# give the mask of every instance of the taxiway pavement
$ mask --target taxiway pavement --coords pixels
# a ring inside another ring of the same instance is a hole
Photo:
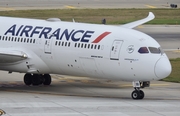
[[[153,81],[150,87],[143,90],[145,93],[145,98],[142,100],[131,100],[131,93],[133,89],[131,83],[127,82],[104,80],[95,79],[84,77],[75,77],[59,75],[52,75],[53,81],[51,86],[25,86],[21,80],[23,75],[21,74],[15,74],[14,72],[11,76],[16,75],[16,81],[6,81],[1,79],[0,84],[0,92],[1,90],[0,99],[0,109],[6,112],[6,116],[37,116],[41,115],[46,116],[52,115],[50,116],[97,116],[101,115],[106,116],[115,116],[119,115],[124,116],[137,116],[141,115],[152,116],[180,116],[180,83],[173,83],[157,81]],[[10,79],[10,74],[7,76],[6,80]],[[6,72],[1,72],[1,77]]]
[[[92,8],[170,8],[170,4],[177,4],[178,6],[180,5],[180,1],[178,0],[165,1],[163,0],[0,0],[0,10],[14,10],[33,9],[65,9],[63,8],[73,9]]]

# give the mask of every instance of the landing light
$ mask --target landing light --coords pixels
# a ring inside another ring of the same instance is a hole
[[[25,54],[22,55],[24,56],[22,57],[27,58],[27,55]]]

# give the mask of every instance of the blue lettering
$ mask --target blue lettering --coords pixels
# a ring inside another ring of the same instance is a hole
[[[13,36],[19,36],[32,37],[36,35],[40,38],[51,39],[53,37],[57,39],[55,40],[64,40],[68,41],[71,40],[75,42],[79,42],[77,41],[83,42],[87,42],[85,43],[89,42],[90,37],[91,38],[95,31],[91,31],[77,30],[74,29],[70,30],[66,29],[62,30],[61,28],[58,28],[54,31],[51,30],[55,30],[50,27],[37,26],[35,27],[28,25],[20,25],[18,28],[16,24],[15,24],[9,28],[5,33],[4,35],[11,34]]]
[[[17,32],[16,31],[16,36],[18,36],[20,31],[24,25],[21,25]]]
[[[56,37],[57,41],[59,38],[60,28],[57,29],[57,30],[53,32],[53,34],[48,38],[51,39],[51,37]]]
[[[69,33],[68,34],[68,29],[65,29],[60,38],[61,41],[64,35],[65,35],[66,40],[68,41],[70,37],[74,30],[73,30]]]
[[[15,33],[16,25],[14,25],[8,29],[5,34],[6,35],[9,33],[11,33],[14,37]]]
[[[84,31],[85,30],[77,30],[79,31],[75,31],[72,35],[71,37],[72,41],[76,42],[79,41],[81,36],[79,34],[78,38],[76,35],[76,37],[74,36],[78,33],[82,33],[83,35]],[[79,36],[80,36],[80,37],[79,38]]]
[[[20,35],[21,37],[23,34],[24,33],[26,37],[29,37],[29,34],[28,34],[32,29],[34,27],[30,26],[25,26],[22,31]]]
[[[90,38],[94,32],[95,31],[86,31],[83,36],[81,40],[81,42],[89,42],[89,39],[86,38]]]
[[[37,29],[42,29],[43,27],[38,26],[34,28],[30,36],[31,37],[35,34],[39,34],[41,32]]]
[[[40,34],[39,37],[39,38],[43,37],[41,36],[44,35],[44,38],[48,39],[48,33],[53,29],[49,27],[45,27]]]

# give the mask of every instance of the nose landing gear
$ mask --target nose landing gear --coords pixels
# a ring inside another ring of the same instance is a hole
[[[137,90],[137,89],[133,91],[131,95],[133,99],[143,99],[144,97],[145,96],[143,91],[141,90]]]
[[[46,85],[50,85],[51,83],[51,76],[48,74],[43,74],[45,75],[39,74],[30,74],[28,73],[24,75],[24,83],[27,85],[31,85],[31,84],[35,86],[43,84]]]
[[[133,84],[133,86],[135,90],[132,92],[131,97],[136,100],[139,99],[143,99],[145,95],[143,91],[141,90],[140,89],[140,88],[149,87],[150,86],[150,82],[144,82],[134,81]]]

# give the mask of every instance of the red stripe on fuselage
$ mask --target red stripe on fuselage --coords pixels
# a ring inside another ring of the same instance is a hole
[[[104,37],[111,33],[112,32],[105,32],[103,33],[96,38],[92,43],[97,43],[101,41]]]

